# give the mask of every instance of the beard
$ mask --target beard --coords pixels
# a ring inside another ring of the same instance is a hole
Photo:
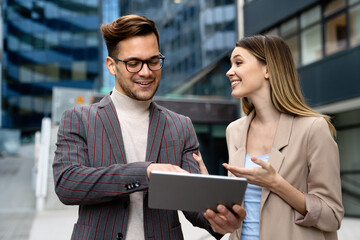
[[[126,84],[122,81],[120,79],[116,79],[117,82],[120,87],[126,96],[138,101],[147,101],[152,99],[156,92],[159,86],[159,82],[158,80],[157,82],[155,78],[146,78],[148,79],[140,78],[133,78],[135,79],[131,79],[131,84]],[[136,87],[137,86],[134,87],[131,85],[138,81],[151,81],[151,85],[149,88],[143,89]]]

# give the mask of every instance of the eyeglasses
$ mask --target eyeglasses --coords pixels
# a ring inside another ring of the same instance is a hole
[[[159,56],[156,56],[146,60],[142,60],[134,58],[135,59],[123,60],[119,59],[115,57],[111,57],[113,60],[124,63],[126,68],[128,72],[132,73],[136,73],[141,71],[143,67],[144,63],[146,63],[148,67],[151,71],[155,71],[159,70],[163,67],[165,56],[164,57],[161,53]]]

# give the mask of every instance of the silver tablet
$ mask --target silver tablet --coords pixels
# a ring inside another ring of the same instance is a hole
[[[247,180],[244,178],[239,178],[223,176],[179,173],[157,171],[153,171],[150,173],[149,194],[148,204],[149,208],[160,209],[182,210],[191,211],[204,212],[209,208],[215,211],[218,204],[224,204],[229,210],[235,204],[240,204],[242,203],[247,185]]]

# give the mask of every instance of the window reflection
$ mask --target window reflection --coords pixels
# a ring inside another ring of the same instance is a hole
[[[300,36],[296,35],[290,38],[284,39],[287,44],[288,44],[293,56],[295,64],[298,66],[300,65],[300,61],[299,44],[299,37]]]
[[[325,25],[325,36],[326,40],[325,47],[326,55],[329,55],[337,52],[346,48],[347,35],[346,22],[346,14],[342,14],[338,16],[327,21]]]
[[[305,28],[309,26],[314,23],[319,22],[321,19],[321,9],[319,5],[318,5],[305,12],[301,14],[300,18],[300,22],[301,28]]]
[[[322,43],[321,30],[321,26],[322,25],[318,24],[306,30],[301,33],[301,39],[302,47],[301,51],[302,65],[310,64],[311,63],[322,58]]]
[[[324,15],[325,17],[330,15],[344,8],[345,8],[346,4],[346,0],[332,0],[327,3],[324,9]]]
[[[360,45],[360,4],[350,9],[350,15],[349,19],[350,23],[349,22],[350,30],[350,44],[351,46],[355,46]]]

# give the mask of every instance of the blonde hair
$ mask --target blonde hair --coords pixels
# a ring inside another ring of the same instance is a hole
[[[330,117],[319,113],[309,107],[305,102],[300,88],[299,79],[295,64],[290,50],[288,46],[280,37],[268,35],[253,35],[255,36],[246,37],[240,40],[236,43],[236,47],[240,47],[247,50],[256,57],[258,61],[266,65],[269,73],[269,79],[271,90],[271,100],[277,110],[283,113],[308,117],[323,117],[326,121],[329,127],[331,133],[335,138],[336,132],[335,128],[330,121]],[[248,98],[242,98],[242,107],[245,114],[248,115],[254,108],[254,106]]]

